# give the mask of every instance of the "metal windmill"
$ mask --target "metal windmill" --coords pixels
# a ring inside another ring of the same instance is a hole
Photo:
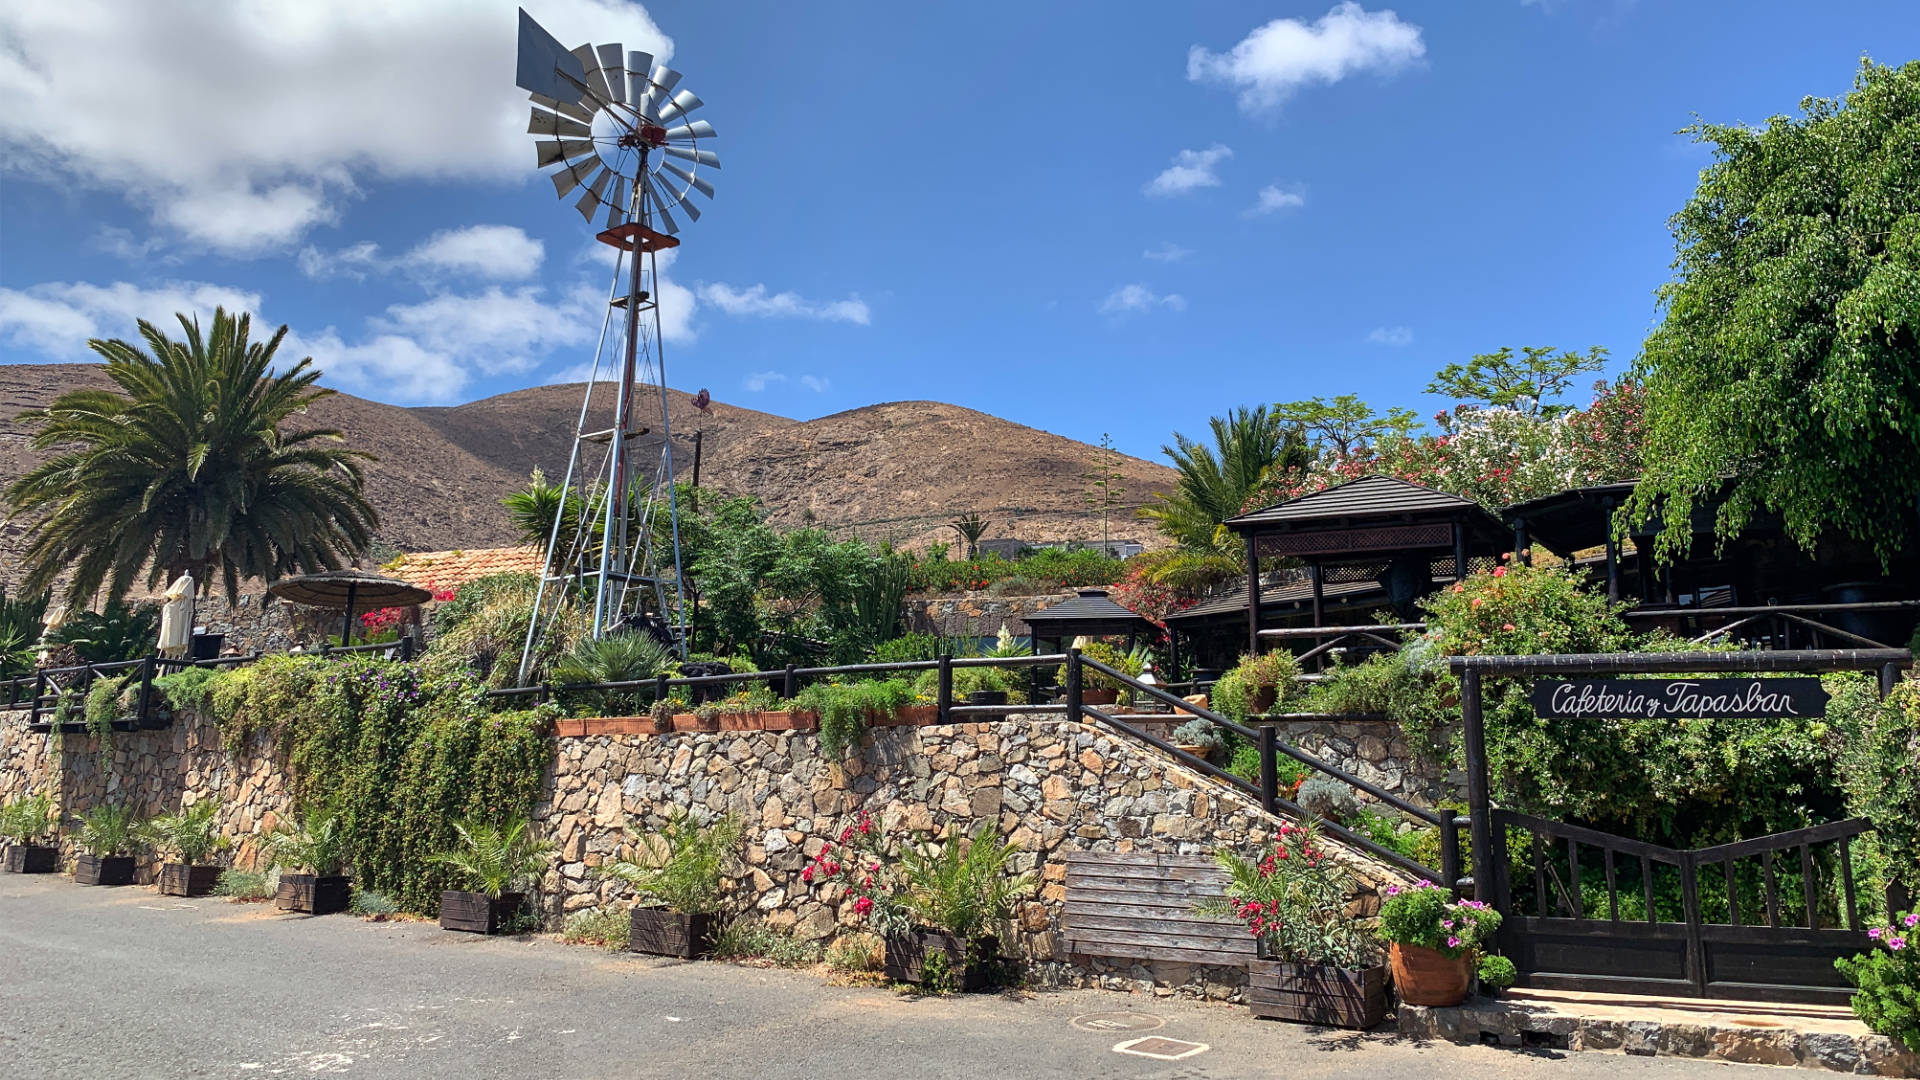
[[[719,158],[702,145],[716,136],[709,122],[687,118],[704,103],[678,84],[682,76],[642,51],[626,51],[619,43],[566,49],[522,9],[520,13],[516,82],[533,100],[528,132],[536,137],[536,159],[562,200],[570,199],[589,224],[602,223],[597,239],[617,250],[609,300],[548,545],[548,554],[518,676],[526,684],[542,637],[570,590],[592,594],[594,637],[643,622],[669,637],[683,654],[686,647],[686,608],[659,306],[657,253],[678,246],[676,209],[696,221],[701,214],[691,195],[714,196],[704,172],[719,169]],[[614,414],[605,426],[591,417],[594,389],[610,344],[620,358]],[[633,442],[650,432],[641,420],[646,394],[657,394],[661,436],[658,461],[639,463]],[[582,459],[605,447],[600,467],[590,472]],[[671,535],[655,536],[662,509]]]

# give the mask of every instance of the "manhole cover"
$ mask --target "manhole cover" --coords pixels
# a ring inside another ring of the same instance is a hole
[[[1116,1044],[1113,1048],[1114,1052],[1163,1060],[1179,1060],[1197,1055],[1209,1049],[1207,1044],[1189,1042],[1158,1036],[1150,1036]]]
[[[1119,1011],[1106,1012],[1096,1012],[1074,1017],[1070,1022],[1074,1027],[1084,1030],[1103,1032],[1142,1032],[1154,1030],[1164,1026],[1166,1022],[1163,1018],[1147,1014]]]

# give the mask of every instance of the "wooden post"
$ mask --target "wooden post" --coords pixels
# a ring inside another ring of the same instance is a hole
[[[789,700],[795,697],[798,691],[796,672],[796,668],[794,664],[789,663],[784,670],[782,697]]]
[[[1258,655],[1260,651],[1259,633],[1261,617],[1259,559],[1257,554],[1258,538],[1249,534],[1246,538],[1247,552],[1247,600],[1248,622],[1248,651],[1250,655]]]
[[[936,698],[938,721],[943,725],[949,723],[949,713],[952,703],[952,657],[944,654],[937,659],[937,694]]]
[[[1485,897],[1494,874],[1493,862],[1494,846],[1482,707],[1481,673],[1470,668],[1460,674],[1460,691],[1469,806],[1471,851],[1475,896]]]
[[[1312,624],[1315,628],[1325,625],[1324,614],[1324,577],[1322,568],[1318,560],[1310,562],[1307,569],[1312,591]],[[1317,638],[1314,644],[1318,644]]]
[[[1527,565],[1532,565],[1531,561],[1528,528],[1524,518],[1516,518],[1514,525],[1514,555],[1516,559]]]
[[[1453,543],[1455,563],[1455,581],[1464,581],[1468,575],[1468,560],[1466,535],[1464,525],[1456,519],[1452,526]]]
[[[135,727],[146,727],[156,660],[155,656],[149,656],[142,659],[141,679],[135,714]]]
[[[1067,652],[1065,693],[1068,719],[1075,721],[1082,719],[1083,711],[1082,684],[1083,673],[1081,666],[1080,649],[1070,646]]]
[[[669,696],[669,678],[666,674],[662,673],[656,676],[655,687],[655,698],[654,702],[656,705],[667,700]]]
[[[1898,679],[1899,668],[1897,664],[1887,663],[1880,668],[1878,676],[1880,698],[1884,699],[1892,692]]]
[[[1443,883],[1458,899],[1463,895],[1460,888],[1461,876],[1458,817],[1452,809],[1442,806],[1440,810],[1443,816],[1439,827],[1440,859]],[[1480,888],[1474,898],[1478,899],[1488,894]]]
[[[1268,814],[1278,813],[1277,732],[1271,724],[1264,724],[1259,727],[1260,783],[1262,807]]]
[[[1605,560],[1608,595],[1610,601],[1618,602],[1620,598],[1620,583],[1618,559],[1618,543],[1613,530],[1615,500],[1609,497],[1603,500],[1606,521],[1605,546]],[[1639,569],[1644,580],[1651,567],[1643,564]]]

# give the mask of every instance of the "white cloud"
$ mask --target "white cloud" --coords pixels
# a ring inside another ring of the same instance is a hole
[[[824,392],[831,387],[830,380],[824,377],[809,374],[800,376],[799,381],[800,385],[817,393]]]
[[[1369,332],[1366,339],[1369,343],[1385,345],[1393,347],[1405,347],[1413,342],[1413,333],[1410,328],[1403,326],[1394,326],[1390,327],[1378,327]]]
[[[1262,216],[1282,210],[1299,208],[1305,204],[1305,197],[1303,192],[1297,189],[1287,190],[1274,185],[1267,185],[1260,190],[1256,204],[1244,212],[1244,216]]]
[[[1142,257],[1153,261],[1170,262],[1177,262],[1182,261],[1191,255],[1193,251],[1170,242],[1164,242],[1159,248],[1143,251]]]
[[[541,287],[527,286],[508,291],[496,286],[471,294],[439,294],[417,304],[395,304],[369,321],[374,330],[432,344],[433,349],[488,374],[525,371],[533,367],[539,357],[557,347],[589,345],[596,341],[604,314],[603,299],[585,285],[550,301]]]
[[[787,382],[787,375],[776,371],[761,371],[748,374],[743,381],[744,388],[750,392],[762,392],[771,384]]]
[[[459,400],[470,374],[453,354],[426,346],[408,336],[381,333],[357,344],[346,344],[331,326],[313,338],[290,333],[282,352],[313,357],[325,384],[352,392],[377,394],[382,399],[406,403],[451,403]]]
[[[429,282],[448,276],[465,276],[497,281],[526,279],[537,273],[544,259],[544,245],[516,226],[476,225],[437,232],[408,252],[396,258],[382,257],[378,243],[364,241],[327,253],[309,245],[301,250],[296,260],[305,276],[318,279],[339,276],[361,279],[370,274],[404,271]]]
[[[870,324],[870,311],[867,305],[856,296],[846,300],[819,302],[806,300],[790,291],[770,295],[763,284],[756,284],[741,290],[724,283],[703,283],[698,288],[698,295],[701,300],[730,315],[751,317],[804,318],[822,321],[838,321],[866,325]]]
[[[1161,308],[1177,311],[1185,311],[1186,300],[1179,294],[1158,294],[1145,284],[1133,283],[1117,287],[1099,304],[1099,311],[1104,314],[1115,315],[1149,311]]]
[[[1352,74],[1371,70],[1389,73],[1423,58],[1425,51],[1421,27],[1401,21],[1393,10],[1368,12],[1351,0],[1346,0],[1311,24],[1295,19],[1278,18],[1258,27],[1226,53],[1216,53],[1196,44],[1189,50],[1188,73],[1189,80],[1222,84],[1238,90],[1238,103],[1245,113],[1262,113],[1276,108],[1300,87],[1314,83],[1333,84]]]
[[[0,288],[0,339],[52,359],[95,358],[87,346],[88,338],[118,338],[140,344],[136,321],[145,318],[173,337],[181,331],[175,314],[198,317],[203,325],[209,325],[216,306],[233,311],[258,312],[260,294],[202,282],[171,282],[145,289],[123,281],[104,286],[83,282],[34,285],[24,290]]]
[[[1183,149],[1176,154],[1171,165],[1146,185],[1143,190],[1149,195],[1168,196],[1182,194],[1198,188],[1219,186],[1221,182],[1216,170],[1220,163],[1232,157],[1231,149],[1221,144],[1216,143],[1203,150]]]
[[[512,85],[516,34],[513,6],[457,0],[328,0],[324,3],[201,0],[191,3],[128,3],[111,0],[0,4],[0,147],[8,168],[128,198],[191,241],[232,254],[250,255],[288,246],[315,224],[337,218],[341,202],[369,178],[522,180],[534,172],[525,96]],[[568,46],[592,39],[670,57],[673,46],[642,6],[610,0],[542,0],[538,18]]]

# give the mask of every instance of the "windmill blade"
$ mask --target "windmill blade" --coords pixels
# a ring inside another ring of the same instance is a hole
[[[665,131],[665,137],[669,140],[692,138],[693,139],[708,139],[718,137],[711,124],[704,120],[700,120],[670,128]]]
[[[519,24],[516,63],[516,85],[532,93],[552,98],[566,98],[570,92],[563,76],[569,76],[576,80],[584,79],[584,73],[576,58],[522,8],[519,12]]]
[[[657,64],[650,73],[649,77],[651,82],[658,87],[658,95],[663,96],[671,93],[682,77],[680,73],[662,64]]]
[[[570,101],[535,93],[530,95],[531,100],[536,104],[560,113],[574,120],[590,125],[594,114],[591,110],[582,107],[577,100],[578,92],[570,87],[564,88],[573,93],[574,97]]]
[[[599,195],[589,187],[584,189],[582,195],[575,203],[575,208],[589,224],[593,223],[594,216],[601,203]],[[602,183],[610,174],[604,172],[596,179],[596,183]]]
[[[561,140],[555,141],[543,140],[536,143],[538,165],[542,167],[596,153],[593,142],[580,140]]]
[[[660,115],[663,122],[669,119],[683,120],[692,112],[700,108],[705,103],[690,91],[682,90],[673,96],[672,100],[660,108]]]
[[[650,85],[647,77],[654,63],[654,58],[650,53],[634,50],[627,53],[626,72],[629,83],[628,102],[638,109],[647,95]]]
[[[714,189],[712,184],[682,169],[670,162],[662,161],[661,168],[687,183],[692,190],[696,190],[710,199],[714,197]]]
[[[679,159],[693,161],[700,166],[717,170],[722,167],[718,155],[710,151],[684,148],[669,145],[663,148],[665,154]]]
[[[571,55],[579,60],[585,71],[583,82],[585,91],[592,96],[597,106],[604,107],[611,99],[605,76],[600,67],[598,59],[590,45],[582,45],[571,51]]]
[[[550,178],[556,189],[556,197],[564,198],[591,174],[598,162],[597,158],[568,166],[552,174]]]
[[[528,133],[589,138],[593,135],[590,125],[538,108],[530,109]]]
[[[654,213],[659,217],[665,232],[677,234],[678,226],[666,209],[672,197],[657,178],[642,178],[644,197],[652,203]]]
[[[700,210],[691,201],[686,190],[682,190],[675,198],[676,204],[688,214],[691,221],[698,221],[700,217]]]
[[[607,200],[609,210],[605,226],[610,229],[625,222],[628,208],[627,203],[627,180],[623,177],[617,177]]]
[[[623,62],[625,51],[622,45],[618,43],[599,45],[596,51],[599,62],[608,85],[612,101],[627,102],[627,81]]]
[[[666,233],[671,234],[677,234],[679,230],[678,224],[663,204],[658,206],[656,211]]]

